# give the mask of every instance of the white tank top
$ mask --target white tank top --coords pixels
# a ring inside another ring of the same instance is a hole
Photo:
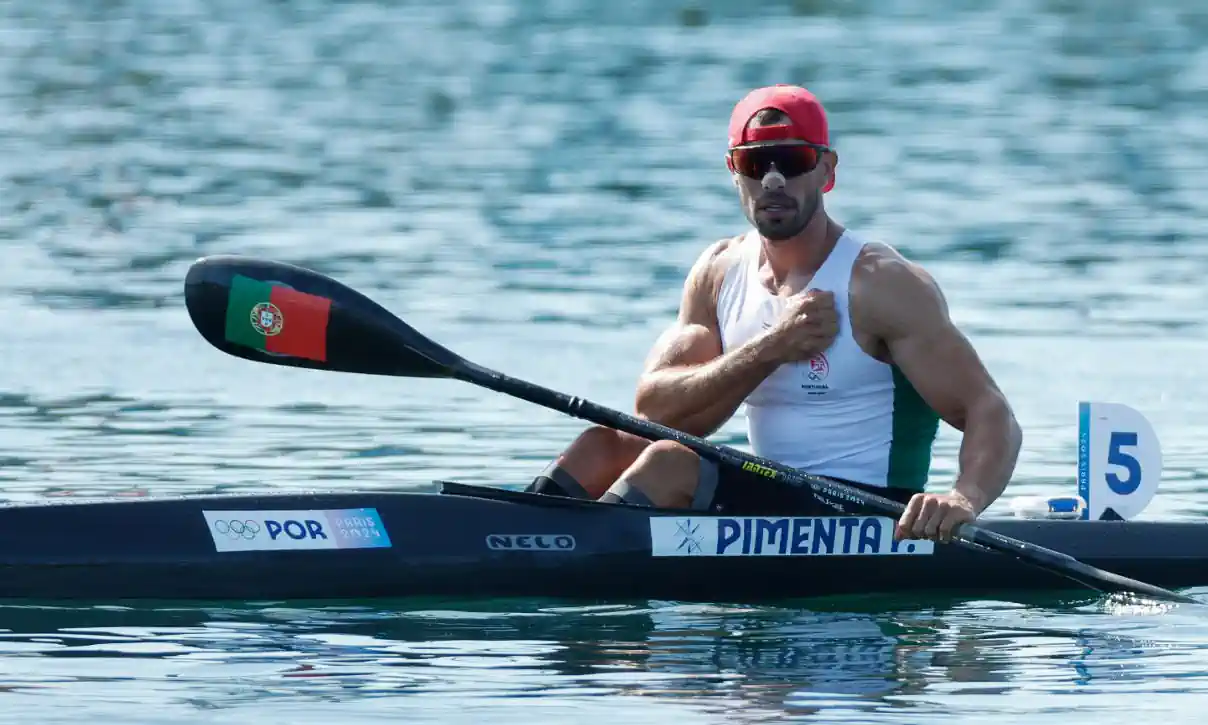
[[[749,441],[755,454],[811,473],[876,486],[923,490],[930,466],[931,450],[938,427],[938,416],[920,397],[896,366],[882,362],[865,353],[853,336],[849,311],[849,285],[853,267],[865,243],[848,231],[844,233],[806,288],[833,292],[840,327],[832,346],[809,361],[782,365],[750,394],[745,402]],[[776,323],[786,300],[771,293],[760,281],[761,240],[753,229],[742,239],[736,261],[726,272],[719,295],[717,309],[724,352],[741,346]]]

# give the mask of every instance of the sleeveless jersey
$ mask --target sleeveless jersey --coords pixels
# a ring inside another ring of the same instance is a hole
[[[924,490],[939,419],[895,365],[884,363],[865,353],[853,336],[849,311],[849,286],[852,268],[865,244],[849,231],[844,233],[806,288],[832,292],[838,317],[838,334],[830,347],[809,361],[781,365],[745,399],[748,436],[755,454],[810,473],[876,486]],[[718,296],[717,315],[725,352],[741,346],[777,323],[786,299],[773,294],[760,281],[761,240],[753,229],[741,240],[736,262],[727,270]]]

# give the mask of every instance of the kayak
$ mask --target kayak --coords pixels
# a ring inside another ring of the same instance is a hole
[[[0,508],[0,598],[93,600],[150,599],[224,600],[389,598],[423,596],[599,598],[731,602],[873,593],[932,592],[964,595],[1008,591],[1069,590],[1072,582],[1061,575],[993,551],[924,541],[893,541],[893,519],[880,516],[789,517],[731,516],[584,501],[452,482],[438,482],[438,492],[338,492],[198,495],[141,499],[106,499],[7,504]],[[986,529],[1064,552],[1086,563],[1170,588],[1208,584],[1208,524],[1188,522],[991,518],[979,523]]]
[[[210,345],[234,357],[278,366],[387,377],[453,379],[652,441],[671,440],[718,464],[738,468],[785,485],[805,487],[835,516],[754,518],[630,508],[599,508],[600,503],[517,499],[449,483],[437,498],[417,499],[358,499],[350,509],[203,510],[215,557],[197,541],[189,550],[200,559],[193,579],[172,581],[175,590],[273,592],[265,596],[342,596],[463,593],[703,598],[708,599],[803,596],[909,588],[982,587],[1005,584],[1036,588],[1075,584],[1098,592],[1127,593],[1159,601],[1199,604],[1198,599],[1079,560],[1076,556],[973,523],[960,527],[951,546],[938,550],[929,542],[896,542],[890,533],[904,506],[861,489],[745,452],[499,372],[469,360],[429,338],[368,297],[326,275],[294,265],[230,254],[197,259],[185,276],[185,304],[195,328]],[[1080,403],[1078,495],[1029,503],[1024,510],[1097,521],[1133,521],[1154,493],[1161,470],[1160,447],[1151,426],[1127,405]],[[1201,529],[1104,529],[1096,526],[1077,530],[1091,555],[1131,567],[1157,565],[1166,581],[1197,577],[1200,560],[1180,555]],[[242,576],[264,575],[265,581],[218,582],[235,561]],[[1073,529],[1038,526],[1036,534],[1065,543]],[[1118,544],[1140,545],[1159,532],[1161,549],[1122,550]],[[326,582],[296,581],[320,571],[337,578]],[[333,557],[347,551],[354,581]],[[991,522],[1015,533],[1018,522]],[[854,510],[882,514],[849,519]],[[278,561],[266,554],[310,558]]]

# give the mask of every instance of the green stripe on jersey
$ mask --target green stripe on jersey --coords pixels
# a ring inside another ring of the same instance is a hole
[[[933,446],[938,430],[939,416],[923,399],[896,365],[891,365],[894,382],[891,442],[890,446],[887,484],[892,487],[923,491],[929,474]]]

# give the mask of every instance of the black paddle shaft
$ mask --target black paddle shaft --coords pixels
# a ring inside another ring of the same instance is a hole
[[[646,420],[478,366],[434,342],[367,297],[328,276],[298,266],[226,254],[197,260],[185,278],[186,305],[195,327],[209,343],[228,354],[262,363],[345,372],[402,377],[455,378],[584,420],[653,440],[674,440],[707,458],[793,485],[807,486],[823,501],[841,513],[856,505],[897,518],[905,508],[902,504],[845,484],[810,474]],[[1187,603],[1199,603],[1192,598],[1087,565],[1068,555],[966,524],[956,531],[953,541],[961,545],[1000,552],[1104,592],[1135,592],[1152,598]],[[277,287],[316,297],[329,305],[321,319],[296,313],[286,303],[272,308],[274,317],[259,326],[244,314],[247,295],[236,295],[233,288],[250,280],[278,295]],[[307,358],[271,351],[268,337],[296,331],[300,318],[309,336],[325,342],[323,354]],[[247,323],[267,337],[263,344],[249,345],[260,340],[239,326]]]

